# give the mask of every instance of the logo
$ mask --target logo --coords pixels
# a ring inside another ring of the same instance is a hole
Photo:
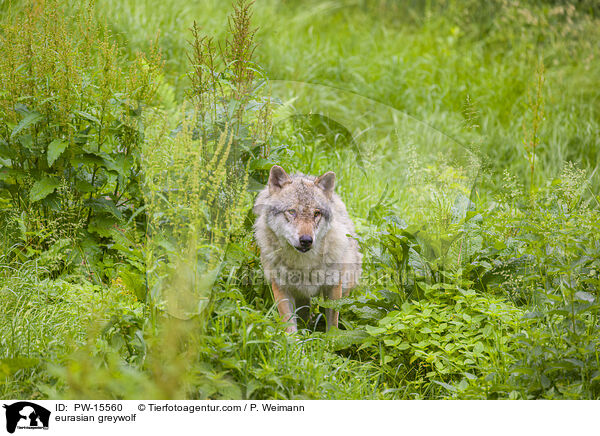
[[[50,416],[51,412],[43,407],[30,402],[23,401],[21,402],[17,402],[10,405],[2,405],[6,410],[6,428],[9,433],[14,433],[16,429],[42,429],[47,430],[49,425]]]

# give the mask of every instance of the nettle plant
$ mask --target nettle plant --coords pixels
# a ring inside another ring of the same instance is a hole
[[[156,52],[125,62],[107,29],[94,21],[92,9],[70,10],[59,0],[51,0],[44,3],[32,5],[10,22],[3,23],[0,39],[0,165],[1,205],[15,229],[23,249],[14,251],[22,258],[36,255],[58,244],[64,248],[76,246],[73,240],[94,246],[110,237],[118,224],[140,206],[138,183],[140,171],[140,149],[143,138],[142,112],[155,93],[160,60]],[[73,262],[83,250],[68,250],[72,255],[68,260]]]
[[[267,78],[261,68],[254,60],[254,55],[257,45],[254,39],[257,29],[251,25],[253,1],[239,0],[233,4],[233,10],[228,19],[227,37],[223,43],[217,42],[211,37],[202,34],[196,22],[191,30],[193,38],[190,43],[189,60],[192,68],[189,74],[191,85],[187,94],[188,100],[193,108],[188,115],[194,118],[194,135],[200,137],[204,144],[217,143],[222,134],[226,133],[231,136],[232,148],[228,158],[228,166],[238,173],[243,173],[247,164],[251,176],[264,179],[273,163],[267,159],[271,154],[271,135],[273,127],[273,101],[269,94]]]
[[[203,36],[195,23],[192,29],[189,56],[190,65],[190,87],[175,126],[170,125],[167,114],[157,113],[159,121],[150,123],[144,148],[144,193],[146,204],[147,230],[146,253],[147,281],[152,301],[172,315],[185,318],[202,313],[210,306],[212,286],[225,265],[226,251],[231,244],[248,238],[249,232],[242,231],[244,225],[249,226],[249,220],[245,220],[250,211],[249,180],[253,175],[260,175],[272,165],[266,158],[270,153],[269,141],[272,125],[271,98],[263,92],[267,80],[253,60],[255,29],[251,27],[251,2],[240,0],[234,4],[224,44],[216,43],[211,37]]]

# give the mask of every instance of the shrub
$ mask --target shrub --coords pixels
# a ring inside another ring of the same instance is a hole
[[[376,355],[390,389],[404,390],[408,387],[427,397],[492,398],[598,398],[600,370],[597,351],[600,340],[597,330],[599,303],[599,230],[597,198],[589,189],[586,173],[567,163],[560,178],[554,180],[528,198],[510,175],[505,175],[506,185],[496,200],[466,214],[465,219],[445,230],[461,236],[450,240],[450,251],[436,250],[436,238],[417,238],[395,216],[385,220],[377,238],[366,238],[362,244],[369,248],[364,268],[368,285],[376,288],[362,297],[339,300],[335,305],[342,310],[348,331],[336,333],[332,338],[335,346],[361,359]],[[452,251],[452,246],[462,246],[462,262],[449,262],[446,253]]]
[[[29,6],[11,22],[3,21],[0,36],[0,181],[5,212],[10,210],[8,221],[12,223],[23,249],[17,252],[21,258],[35,255],[54,246],[59,246],[71,255],[63,258],[71,262],[93,255],[93,247],[111,237],[115,225],[131,215],[142,204],[138,185],[140,173],[140,146],[143,140],[143,109],[153,99],[160,62],[157,52],[128,61],[121,55],[108,30],[93,19],[91,8],[69,10],[61,0],[51,0]],[[73,249],[73,241],[92,248],[85,253]]]
[[[599,393],[600,369],[597,350],[600,339],[597,329],[600,290],[598,274],[600,267],[600,226],[597,197],[589,190],[589,181],[585,173],[569,163],[565,165],[562,174],[538,192],[534,199],[520,204],[514,200],[514,196],[505,196],[488,213],[482,223],[481,233],[485,250],[472,257],[478,284],[483,290],[501,294],[516,305],[529,308],[524,316],[528,320],[529,328],[515,337],[518,347],[512,353],[513,365],[502,375],[496,374],[471,392],[479,392],[483,386],[522,398],[597,398]]]

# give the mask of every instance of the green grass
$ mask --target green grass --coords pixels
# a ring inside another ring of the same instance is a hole
[[[57,380],[46,371],[47,366],[64,364],[66,356],[87,344],[88,338],[96,335],[98,330],[107,326],[110,317],[140,310],[140,305],[120,288],[101,288],[81,280],[79,285],[60,280],[54,281],[38,278],[46,273],[33,262],[25,263],[18,268],[7,266],[3,261],[0,273],[0,297],[3,302],[3,309],[0,315],[0,341],[1,345],[0,368],[4,377],[0,387],[1,397],[6,398],[29,397],[39,397],[44,388],[54,385]]]
[[[282,164],[286,170],[317,174],[333,169],[338,177],[338,190],[355,221],[364,258],[364,278],[351,297],[337,303],[344,329],[327,334],[320,327],[289,338],[277,318],[269,287],[261,281],[257,249],[252,239],[250,214],[231,243],[207,310],[186,322],[169,317],[144,293],[146,276],[141,260],[153,249],[149,240],[131,224],[103,258],[96,246],[88,248],[106,275],[104,283],[91,283],[78,266],[58,277],[36,264],[37,256],[14,258],[7,246],[11,231],[3,231],[4,257],[0,258],[0,397],[121,398],[417,399],[422,398],[599,398],[600,368],[598,323],[600,235],[598,186],[600,62],[595,53],[600,36],[598,11],[583,2],[579,7],[540,2],[440,3],[411,2],[410,8],[386,1],[367,2],[270,0],[254,4],[254,24],[258,26],[256,61],[271,81],[271,93],[283,103],[275,108],[270,160],[259,165]],[[176,123],[189,82],[187,52],[193,21],[222,42],[231,5],[221,2],[107,0],[96,5],[96,18],[110,27],[124,54],[123,64],[139,50],[147,52],[156,35],[166,65],[156,101]],[[541,59],[544,65],[543,110],[533,184],[523,139],[532,134],[536,73]],[[252,174],[264,183],[264,168]],[[323,112],[329,119],[304,116]]]
[[[215,314],[206,328],[197,322],[163,321],[158,332],[147,327],[142,335],[146,318],[139,303],[120,286],[102,289],[90,284],[75,285],[64,282],[39,281],[35,278],[39,271],[25,266],[19,271],[3,270],[0,292],[5,308],[0,319],[0,336],[2,340],[0,367],[5,377],[0,385],[2,398],[60,397],[65,398],[232,398],[322,398],[333,399],[382,397],[377,388],[378,368],[371,362],[361,363],[335,355],[324,337],[305,335],[300,342],[286,336],[275,320],[272,312],[254,310],[234,288],[225,295],[217,294],[222,301],[215,307]],[[146,369],[141,371],[142,360]]]
[[[542,128],[540,177],[558,175],[564,161],[570,160],[591,171],[597,167],[599,121],[596,102],[599,96],[596,77],[600,74],[600,63],[594,53],[600,35],[597,17],[580,8],[514,2],[509,5],[493,2],[485,7],[475,6],[453,7],[443,3],[424,12],[420,3],[412,11],[383,2],[293,2],[264,1],[256,4],[254,16],[258,31],[257,61],[271,79],[298,81],[333,86],[377,101],[408,114],[466,144],[474,140],[471,132],[465,132],[463,111],[467,96],[474,102],[477,118],[476,139],[493,168],[511,167],[518,173],[524,170],[526,163],[522,158],[523,123],[527,124],[528,88],[532,88],[538,60],[542,59],[546,68],[546,116]],[[156,5],[151,2],[104,2],[101,12],[131,50],[146,49],[152,36],[158,32],[170,75],[179,95],[186,84],[182,78],[188,70],[185,51],[191,25],[195,19],[206,33],[222,38],[229,6],[226,2],[204,2],[193,4],[173,0]],[[353,113],[353,107],[337,107],[337,111]]]

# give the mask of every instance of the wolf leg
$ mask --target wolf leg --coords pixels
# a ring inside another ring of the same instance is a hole
[[[273,292],[274,300],[277,303],[278,311],[284,322],[289,323],[286,332],[291,333],[295,333],[297,330],[297,325],[295,317],[293,315],[293,304],[292,297],[283,292],[275,282],[276,281],[272,281],[272,288]]]
[[[327,308],[325,310],[326,314],[327,324],[327,332],[333,326],[338,327],[339,312],[333,309]],[[342,298],[342,285],[341,283],[338,285],[333,287],[328,291],[326,295],[328,299],[336,300]]]

